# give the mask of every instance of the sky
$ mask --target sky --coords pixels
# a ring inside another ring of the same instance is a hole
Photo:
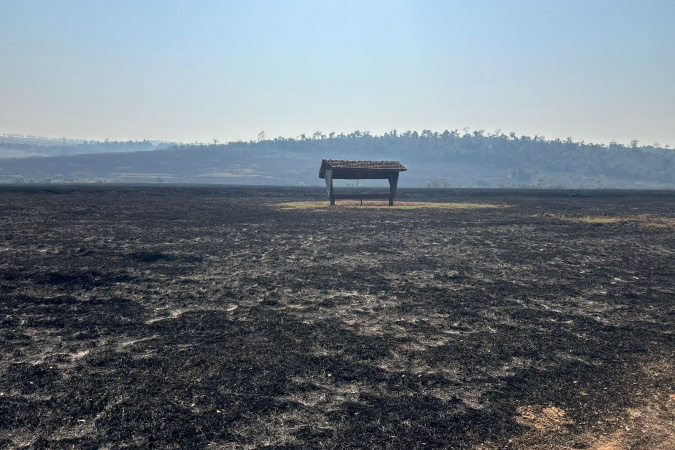
[[[599,143],[638,141],[642,144],[675,145],[675,0],[353,0],[160,0],[0,0],[0,133],[103,140],[159,140],[189,142],[254,140],[262,130],[267,138],[360,131],[380,134],[393,130],[482,130]]]

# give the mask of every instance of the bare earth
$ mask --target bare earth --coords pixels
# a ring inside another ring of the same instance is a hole
[[[41,448],[468,448],[675,449],[675,192],[603,191],[403,190],[396,208],[353,202],[328,208],[322,190],[294,188],[49,186],[0,189],[0,448]]]

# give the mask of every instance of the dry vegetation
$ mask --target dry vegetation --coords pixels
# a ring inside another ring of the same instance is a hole
[[[186,448],[585,448],[590,449],[673,448],[675,411],[675,275],[672,192],[402,191],[398,207],[326,206],[323,190],[258,188],[147,188],[82,186],[55,188],[0,189],[0,296],[0,375],[0,446],[7,448],[112,448],[135,447]]]
[[[389,206],[387,201],[369,201],[339,200],[331,207],[327,201],[305,201],[287,202],[271,204],[270,206],[279,208],[282,210],[316,210],[366,208],[364,209],[377,208],[382,208],[396,210],[437,209],[453,210],[472,209],[501,208],[510,207],[503,204],[498,205],[481,203],[455,203],[449,202],[445,203],[431,202],[403,202],[399,201],[395,202],[394,206]]]
[[[610,215],[596,216],[587,215],[582,217],[573,217],[562,215],[548,215],[557,219],[570,222],[591,224],[600,225],[626,223],[636,224],[643,228],[656,228],[675,229],[675,218],[654,216],[652,215],[644,214],[635,216],[628,215],[624,216],[612,216]]]

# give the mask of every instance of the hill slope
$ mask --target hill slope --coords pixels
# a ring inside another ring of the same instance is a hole
[[[496,187],[675,188],[675,151],[647,146],[628,147],[613,143],[608,146],[556,140],[550,141],[537,138],[496,135],[486,136],[478,132],[461,136],[457,132],[439,134],[425,131],[421,134],[409,133],[378,136],[357,132],[347,135],[298,139],[279,139],[246,143],[241,142],[218,145],[182,145],[163,150],[108,154],[91,154],[42,158],[7,159],[0,162],[0,182],[144,182],[294,185],[319,185],[324,182],[317,177],[321,159],[398,159],[410,169],[401,178],[401,187]]]

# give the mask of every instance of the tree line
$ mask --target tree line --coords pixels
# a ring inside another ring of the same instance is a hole
[[[613,142],[609,144],[598,144],[574,141],[570,138],[548,140],[541,136],[518,136],[514,133],[505,134],[498,130],[492,133],[485,133],[483,129],[471,132],[466,128],[461,132],[457,130],[440,132],[428,130],[399,132],[395,130],[379,135],[358,131],[347,134],[334,132],[327,134],[318,131],[311,135],[302,135],[296,138],[286,138],[264,139],[264,133],[260,133],[258,141],[236,142],[225,145],[233,150],[246,148],[252,152],[276,150],[292,153],[312,154],[321,157],[329,158],[335,155],[353,158],[372,158],[433,161],[450,164],[457,163],[480,165],[489,165],[512,168],[516,177],[526,177],[534,171],[580,174],[638,181],[647,180],[651,183],[675,184],[675,151],[653,145],[641,145],[635,140],[628,146]]]

